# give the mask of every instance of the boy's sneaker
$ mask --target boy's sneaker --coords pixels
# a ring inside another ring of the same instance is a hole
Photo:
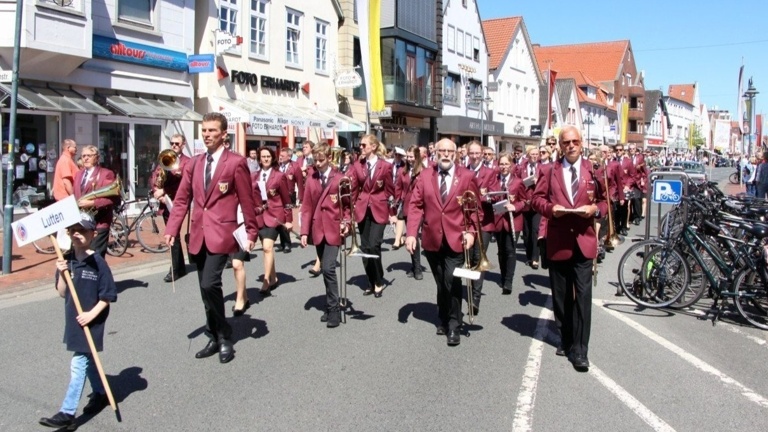
[[[75,425],[74,416],[72,415],[61,412],[59,412],[49,418],[41,418],[38,422],[42,425],[55,428],[67,428],[67,430],[74,430]]]
[[[105,393],[93,393],[90,397],[88,402],[84,408],[83,411],[84,414],[95,414],[99,412],[105,408],[109,405],[109,401]]]

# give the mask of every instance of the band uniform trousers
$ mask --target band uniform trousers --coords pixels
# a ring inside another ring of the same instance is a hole
[[[538,262],[540,258],[540,251],[538,245],[539,226],[541,219],[541,215],[534,211],[523,212],[523,238],[526,254],[526,261],[534,261]]]
[[[422,273],[421,258],[421,245],[420,234],[414,238],[416,238],[416,245],[414,249],[414,253],[411,256],[412,272],[417,273]],[[407,226],[407,217],[405,217],[404,222]],[[418,230],[421,231],[421,226]]]
[[[482,294],[485,272],[481,270],[479,279],[471,282],[473,299],[474,306],[479,308],[479,306]],[[479,242],[476,241],[472,247],[470,260],[472,267],[477,266],[480,261],[481,254]],[[487,252],[487,250],[491,237],[491,233],[486,231],[481,231],[483,249],[483,253]]]
[[[516,248],[518,233],[514,233],[504,230],[495,233],[497,242],[498,252],[498,259],[500,270],[501,285],[503,289],[512,290],[512,285],[516,267],[517,257]]]
[[[229,254],[214,254],[208,251],[204,240],[202,246],[198,254],[193,255],[193,260],[197,267],[199,284],[206,317],[206,328],[205,333],[213,342],[231,338],[232,330],[225,317],[224,302],[222,288],[222,273],[225,267]]]
[[[363,264],[371,288],[383,285],[383,276],[384,272],[381,257],[381,247],[386,225],[376,223],[371,212],[370,208],[368,208],[365,216],[359,224],[360,238],[360,248],[363,253],[376,255],[379,258],[363,258]]]
[[[553,308],[557,324],[560,330],[562,346],[572,354],[579,354],[588,355],[588,345],[590,337],[592,296],[592,271],[593,261],[584,257],[580,249],[575,247],[571,259],[562,261],[551,261],[549,270],[553,295]]]
[[[461,310],[462,304],[462,279],[453,276],[453,273],[456,268],[462,266],[464,262],[464,252],[454,252],[448,245],[444,238],[443,243],[439,251],[423,251],[426,257],[437,286],[437,295],[438,315],[442,325],[446,327],[449,331],[458,329],[462,321],[462,314]]]
[[[336,266],[339,250],[339,246],[328,245],[324,239],[320,244],[316,245],[317,256],[321,258],[321,269],[326,290],[326,311],[331,312],[339,311],[339,290],[336,270]]]
[[[174,276],[178,275],[186,272],[186,267],[182,250],[181,242],[178,238],[171,247],[171,265]],[[165,224],[167,227],[168,218],[170,212],[166,211],[162,215]]]
[[[96,230],[96,234],[92,240],[90,247],[94,252],[100,254],[103,259],[107,252],[108,239],[109,239],[110,228],[108,227],[106,228],[99,228]]]

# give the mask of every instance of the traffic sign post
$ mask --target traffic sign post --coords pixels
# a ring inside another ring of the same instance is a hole
[[[661,208],[662,204],[668,204],[675,205],[680,203],[683,196],[688,196],[688,188],[689,176],[679,167],[662,167],[649,173],[647,183],[649,186],[646,198],[646,213],[645,240],[650,239],[652,204],[657,204],[657,223],[661,223]]]

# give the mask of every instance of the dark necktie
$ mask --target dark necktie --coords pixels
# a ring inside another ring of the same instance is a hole
[[[207,154],[206,158],[207,162],[205,170],[205,175],[204,188],[207,193],[207,191],[211,181],[212,167],[213,161],[213,157],[211,154]]]
[[[321,183],[323,190],[326,187],[327,183],[327,176],[325,174],[321,174]]]
[[[507,191],[507,176],[503,176],[501,180],[501,190],[503,191]]]
[[[266,182],[267,176],[266,172],[263,172],[262,175],[262,181],[265,182]]]
[[[84,173],[81,183],[81,192],[83,192],[86,186],[89,174],[89,172],[87,169]]]
[[[572,200],[575,204],[575,198],[578,192],[579,186],[579,181],[575,167],[573,165],[570,167],[571,177],[571,190]]]
[[[533,176],[535,172],[535,165],[531,164],[529,164],[529,176]]]
[[[440,172],[441,177],[440,190],[441,200],[444,204],[447,198],[447,191],[448,191],[447,187],[446,178],[449,174],[448,171],[442,170]]]

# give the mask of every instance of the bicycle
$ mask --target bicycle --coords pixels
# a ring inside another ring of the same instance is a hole
[[[135,230],[137,240],[145,250],[154,253],[164,253],[169,249],[164,240],[165,224],[163,218],[158,216],[159,202],[151,194],[136,218],[129,225],[126,210],[126,206],[137,201],[122,202],[115,210],[115,216],[110,227],[110,237],[108,243],[107,252],[113,256],[122,256],[126,251],[130,234]]]

